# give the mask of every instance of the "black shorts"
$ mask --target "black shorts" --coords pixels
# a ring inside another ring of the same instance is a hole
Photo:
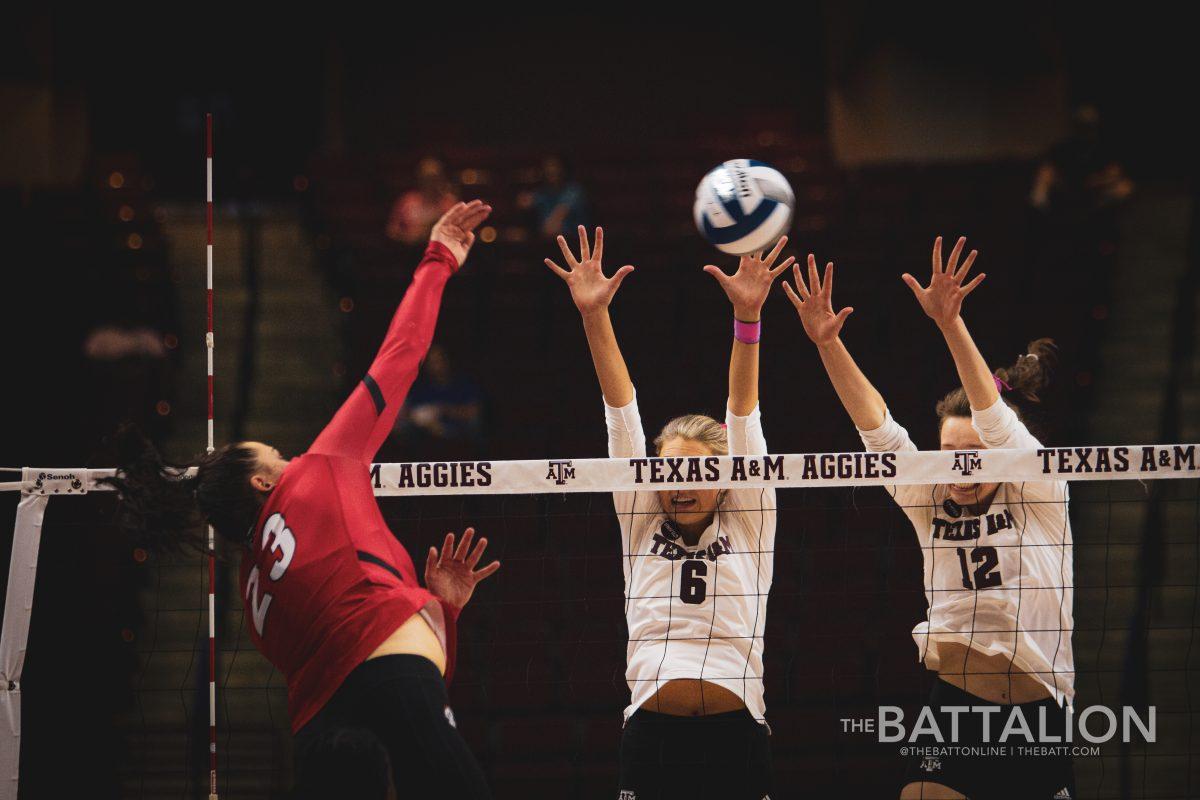
[[[717,800],[762,800],[768,796],[771,785],[771,761],[768,729],[746,710],[695,717],[674,716],[639,709],[628,719],[621,742],[618,798],[622,800],[712,799]]]
[[[1076,797],[1072,759],[1069,753],[1070,743],[1062,741],[1066,727],[1065,711],[1052,698],[1011,706],[993,704],[938,678],[933,688],[928,703],[944,740],[939,744],[931,734],[922,734],[911,744],[904,783],[929,782],[949,787],[973,800],[988,800],[992,798],[1042,800]],[[1059,738],[1059,742],[1029,742],[1021,732],[999,741],[1014,708],[1019,708],[1035,739],[1039,736],[1040,716],[1044,714],[1046,734]],[[951,706],[987,706],[999,708],[997,712],[988,714],[989,741],[984,740],[984,713],[958,712],[958,738],[952,742],[952,715],[939,709]],[[915,718],[905,721],[906,730],[912,732],[918,724]],[[956,748],[972,748],[972,753],[952,752]],[[1040,749],[1057,751],[1044,754]]]
[[[388,655],[363,662],[349,675],[328,703],[295,736],[297,796],[306,797],[306,787],[329,784],[332,771],[349,769],[359,774],[364,770],[349,765],[371,760],[362,752],[382,744],[398,797],[463,798],[472,800],[491,797],[483,772],[456,728],[442,676],[431,660],[415,655]]]

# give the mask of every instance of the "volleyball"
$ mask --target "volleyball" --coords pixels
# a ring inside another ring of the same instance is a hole
[[[794,193],[786,178],[777,170],[763,162],[751,159],[736,159],[723,162],[705,175],[697,187],[694,205],[694,217],[697,228],[704,238],[724,253],[742,255],[769,248],[789,229],[794,207]]]

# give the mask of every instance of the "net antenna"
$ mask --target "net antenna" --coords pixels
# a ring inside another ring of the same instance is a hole
[[[214,450],[214,386],[213,277],[213,115],[207,112],[205,120],[206,140],[206,332],[205,336],[207,381],[207,437],[206,452],[211,454]],[[217,800],[216,659],[215,610],[215,540],[213,527],[210,523],[207,528],[208,593],[207,604],[208,626],[208,668],[210,800]]]

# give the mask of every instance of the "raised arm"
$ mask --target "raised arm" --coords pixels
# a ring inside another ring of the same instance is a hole
[[[390,325],[384,341],[366,375],[311,446],[308,452],[346,457],[369,462],[388,435],[432,341],[445,282],[463,264],[475,238],[473,230],[490,214],[491,207],[476,199],[469,203],[457,203],[434,225],[428,248]]]
[[[594,249],[589,245],[586,229],[579,225],[580,256],[576,258],[563,236],[558,236],[557,240],[568,268],[564,269],[550,259],[544,259],[547,266],[566,282],[574,302],[580,313],[595,369],[606,405],[622,409],[634,400],[634,388],[625,362],[618,345],[608,312],[608,306],[624,278],[635,268],[625,264],[610,278],[605,276],[602,267],[604,237],[603,228],[595,228]]]
[[[759,374],[759,344],[762,306],[776,277],[795,260],[789,257],[777,267],[771,268],[787,242],[786,236],[780,239],[772,250],[764,257],[761,252],[741,257],[737,270],[733,276],[727,276],[718,266],[708,265],[703,269],[717,280],[733,305],[734,319],[734,335],[729,370],[729,409],[735,416],[748,416],[758,404]]]
[[[992,373],[973,340],[961,316],[962,300],[987,277],[981,273],[964,286],[963,282],[977,257],[977,251],[972,250],[959,267],[958,262],[966,242],[965,237],[960,237],[946,262],[942,262],[942,236],[935,239],[932,254],[932,274],[930,284],[926,289],[910,274],[906,273],[901,277],[913,292],[925,313],[933,320],[943,334],[954,360],[957,371],[971,407],[975,412],[990,408],[999,400],[999,393]]]
[[[795,290],[785,281],[784,290],[797,311],[806,333],[816,346],[823,364],[839,398],[857,428],[861,431],[872,431],[882,427],[886,418],[886,405],[881,395],[865,376],[841,340],[840,331],[846,319],[853,311],[853,307],[847,307],[835,313],[832,308],[832,293],[834,266],[832,262],[826,263],[823,280],[818,272],[814,255],[810,253],[807,260],[808,276],[807,285],[798,263],[793,268]]]

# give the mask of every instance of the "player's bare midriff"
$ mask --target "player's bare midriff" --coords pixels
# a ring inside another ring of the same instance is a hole
[[[939,660],[938,672],[941,679],[971,694],[996,704],[1020,704],[1040,701],[1051,696],[1047,688],[1030,675],[1013,667],[1010,659],[1004,656],[985,654],[956,643],[941,643],[938,650]]]
[[[432,662],[444,676],[446,669],[446,656],[438,636],[420,613],[413,615],[390,635],[387,639],[368,656],[367,660],[389,655],[406,654],[423,656]]]
[[[676,679],[666,683],[659,690],[642,704],[641,708],[653,712],[679,716],[702,716],[729,712],[743,709],[745,705],[741,698],[727,689],[718,685],[697,679]]]

